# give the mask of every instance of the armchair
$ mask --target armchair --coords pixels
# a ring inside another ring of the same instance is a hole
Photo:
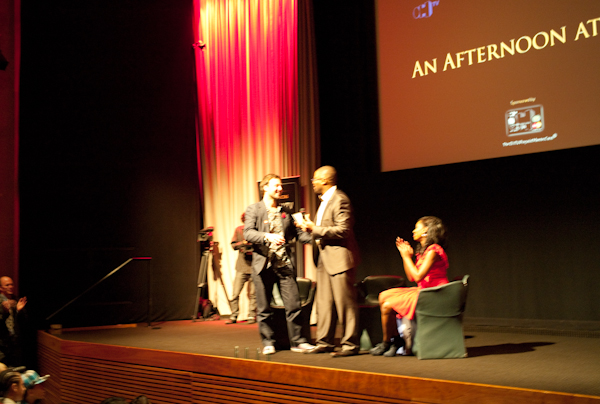
[[[464,340],[462,321],[467,299],[469,275],[465,275],[461,280],[454,281],[447,284],[431,288],[422,289],[419,294],[416,309],[416,327],[412,350],[415,355],[420,359],[462,358],[467,356]]]
[[[310,320],[316,289],[316,283],[310,279],[298,277],[297,280],[301,305],[302,317],[302,334],[309,342],[311,341]],[[275,336],[277,346],[281,348],[289,348],[290,343],[285,313],[285,309],[278,286],[275,284],[273,288],[273,297],[270,305],[273,312],[273,320],[275,325],[275,329],[285,331]]]
[[[367,350],[382,341],[383,337],[381,319],[378,297],[382,291],[392,288],[405,286],[405,281],[403,277],[395,275],[373,275],[367,277],[357,285],[359,294],[358,304],[359,308],[359,332],[361,336],[360,350]]]

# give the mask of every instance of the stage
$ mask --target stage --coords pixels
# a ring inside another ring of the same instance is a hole
[[[299,402],[314,403],[378,403],[600,403],[600,339],[538,334],[476,331],[465,330],[468,357],[463,359],[419,360],[415,357],[374,357],[365,352],[353,357],[333,358],[327,354],[312,355],[280,351],[268,358],[259,353],[261,346],[256,325],[241,323],[226,326],[225,321],[183,321],[115,327],[102,329],[64,330],[58,336],[39,331],[40,372],[52,374],[54,382],[48,385],[50,396],[56,402],[80,403],[100,402],[102,398],[118,394],[130,400],[140,394],[146,394],[154,403],[211,402],[226,403]]]

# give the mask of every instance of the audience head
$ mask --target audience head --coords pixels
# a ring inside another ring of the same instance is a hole
[[[8,298],[14,297],[13,296],[13,292],[14,286],[13,281],[10,277],[6,276],[2,276],[1,278],[0,276],[0,293],[1,293]]]
[[[32,370],[28,370],[21,375],[26,390],[25,394],[24,399],[27,403],[34,403],[38,400],[44,399],[45,395],[45,390],[43,384],[51,375],[47,375],[42,377],[36,372]]]
[[[0,372],[0,388],[2,395],[2,397],[11,399],[16,402],[22,401],[25,393],[25,388],[24,383],[19,372],[17,372],[12,369],[8,369]]]
[[[242,223],[246,222],[245,221],[245,213],[242,213],[241,218]]]
[[[129,404],[127,400],[125,398],[117,397],[110,397],[105,399],[99,404]]]
[[[418,220],[426,229],[426,240],[422,248],[423,251],[429,246],[433,244],[437,244],[445,248],[446,240],[446,228],[442,221],[438,218],[434,216],[424,216]],[[417,246],[417,251],[421,253],[421,245]]]

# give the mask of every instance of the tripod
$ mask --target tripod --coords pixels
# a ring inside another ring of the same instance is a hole
[[[212,233],[214,229],[213,227],[208,227],[199,231],[198,236],[198,242],[200,242],[201,256],[201,261],[199,269],[197,284],[197,293],[194,307],[195,309],[192,318],[193,321],[197,321],[199,312],[200,298],[208,299],[208,285],[207,281],[208,265],[209,261],[212,260],[212,243],[213,237]]]

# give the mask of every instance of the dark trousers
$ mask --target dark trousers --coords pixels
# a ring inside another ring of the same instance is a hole
[[[308,341],[301,335],[302,327],[302,315],[298,287],[295,277],[294,271],[289,268],[280,268],[275,271],[272,267],[267,267],[258,274],[253,270],[252,276],[255,288],[257,307],[257,319],[259,332],[264,346],[274,346],[275,342],[275,333],[282,332],[274,327],[274,323],[273,312],[270,303],[273,296],[273,286],[277,283],[285,308],[287,328],[291,346],[295,346]]]

